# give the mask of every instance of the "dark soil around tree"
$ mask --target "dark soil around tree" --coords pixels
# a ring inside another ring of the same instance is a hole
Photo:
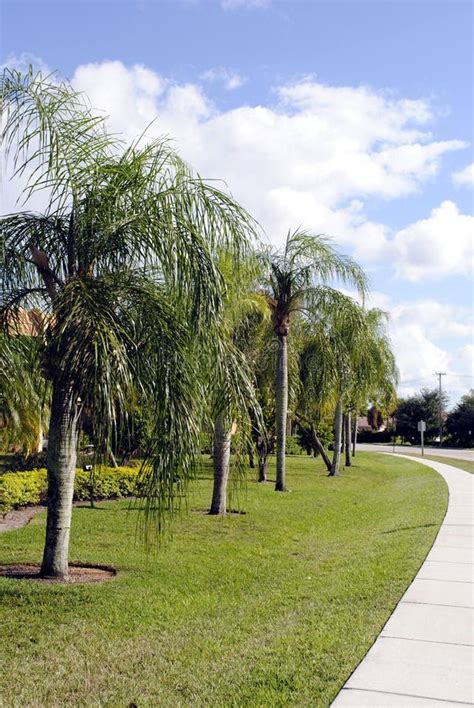
[[[98,583],[113,579],[117,573],[112,567],[106,566],[96,566],[88,565],[70,564],[69,569],[69,575],[67,579],[49,578],[44,578],[40,576],[40,566],[36,564],[15,564],[17,565],[0,566],[0,576],[6,577],[11,579],[26,580],[50,584],[73,584]]]

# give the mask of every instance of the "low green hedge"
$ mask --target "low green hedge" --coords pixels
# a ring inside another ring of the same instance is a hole
[[[46,496],[47,482],[45,469],[29,471],[5,473],[0,478],[0,513],[4,514],[12,509],[24,506],[44,503]]]
[[[103,468],[95,472],[93,476],[88,472],[78,469],[76,473],[74,487],[74,500],[78,501],[91,499],[91,493],[94,499],[122,498],[135,494],[137,490],[137,479],[139,468],[135,467],[122,467],[120,468]],[[10,510],[25,506],[42,504],[46,503],[47,489],[47,478],[45,469],[38,470],[6,473],[0,476],[0,514],[5,514]]]

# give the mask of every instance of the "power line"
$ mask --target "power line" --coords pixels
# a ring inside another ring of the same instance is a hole
[[[405,385],[417,383],[431,380],[431,376],[427,377],[420,377],[408,380],[399,381],[399,385]],[[459,374],[451,372],[443,372],[443,375],[446,375],[450,377],[461,378],[469,378],[473,379],[474,375]]]

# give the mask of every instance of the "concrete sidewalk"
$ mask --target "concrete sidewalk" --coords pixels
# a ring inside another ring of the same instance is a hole
[[[402,455],[417,456],[421,456],[421,448],[418,446],[406,446],[396,445],[394,450],[393,445],[389,444],[369,443],[358,443],[357,449],[364,452],[382,452],[397,453]],[[424,447],[425,455],[429,455],[441,457],[446,457],[461,460],[466,460],[474,463],[474,450],[466,449],[440,448],[434,446]]]
[[[414,580],[399,603],[372,647],[346,683],[332,705],[337,706],[398,706],[402,707],[474,705],[474,475],[445,464],[426,460],[418,461],[440,472],[449,486],[448,511],[432,548]]]

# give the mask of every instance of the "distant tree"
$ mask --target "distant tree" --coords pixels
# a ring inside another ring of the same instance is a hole
[[[474,388],[469,393],[463,396],[452,412],[448,416],[445,423],[446,432],[448,433],[450,442],[457,446],[464,447],[472,447],[472,434],[474,431]]]
[[[332,299],[332,305],[337,308],[339,294],[327,284],[337,280],[356,288],[360,295],[364,295],[367,289],[367,281],[364,272],[352,259],[337,253],[330,241],[321,236],[311,234],[305,231],[288,232],[284,250],[267,254],[267,275],[264,279],[265,292],[271,313],[274,332],[278,345],[276,357],[275,396],[276,460],[276,491],[286,491],[285,466],[286,431],[288,408],[288,337],[296,316],[302,314],[309,315],[318,312],[322,301]]]
[[[417,425],[420,420],[426,421],[426,439],[434,438],[438,435],[439,429],[439,391],[436,389],[422,389],[420,393],[405,399],[401,399],[395,412],[397,434],[406,440],[411,441],[418,440],[419,436]],[[448,402],[448,394],[442,393],[441,405],[444,410]]]
[[[375,406],[371,406],[367,412],[367,420],[373,431],[378,431],[383,423],[383,419],[382,412]]]

